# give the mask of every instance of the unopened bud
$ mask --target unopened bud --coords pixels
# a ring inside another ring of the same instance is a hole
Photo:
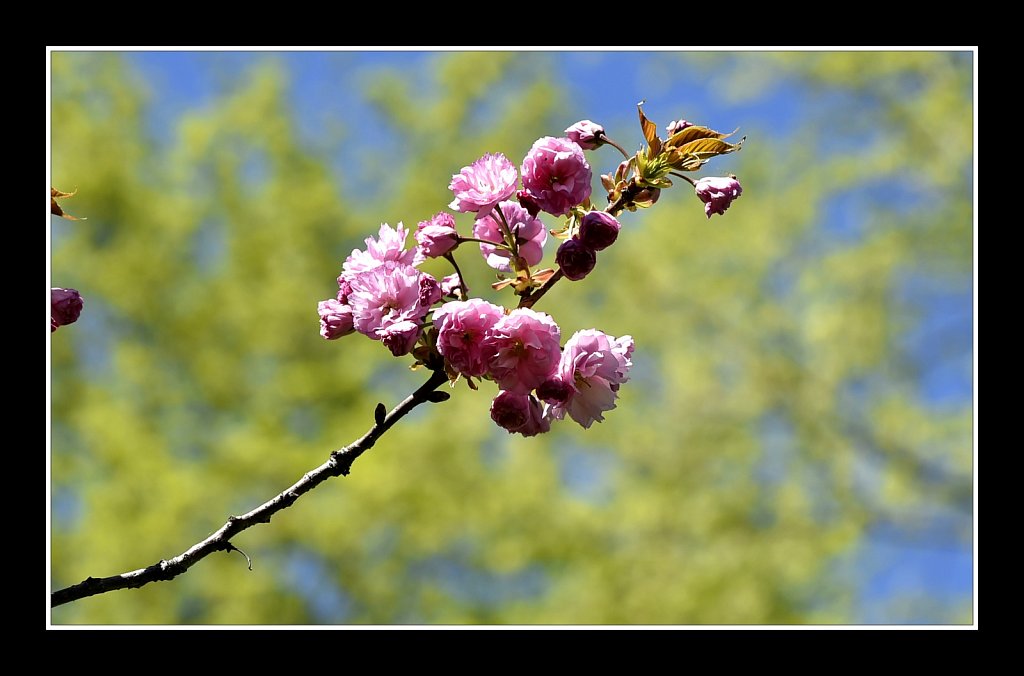
[[[76,322],[80,315],[84,304],[81,296],[76,289],[51,288],[51,333],[59,327]]]
[[[616,241],[620,228],[620,224],[614,216],[603,211],[590,211],[583,217],[579,231],[579,239],[586,246],[595,251],[603,250]]]
[[[574,238],[566,240],[562,243],[556,253],[556,261],[564,276],[570,280],[575,281],[581,280],[591,272],[596,264],[596,254],[594,250],[586,246],[579,239]]]
[[[589,120],[581,120],[565,130],[567,137],[576,143],[585,150],[592,150],[597,148],[604,143],[604,138],[605,131],[602,126]]]

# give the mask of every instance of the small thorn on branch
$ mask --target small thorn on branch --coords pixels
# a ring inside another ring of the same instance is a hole
[[[386,406],[382,403],[378,403],[376,407],[374,412],[374,416],[375,424],[379,426],[383,424],[385,420],[386,414]]]
[[[243,551],[232,544],[233,543],[228,542],[225,546],[225,551],[229,552],[236,551],[241,554],[246,558],[248,566],[248,570],[252,572],[252,567],[251,558]]]

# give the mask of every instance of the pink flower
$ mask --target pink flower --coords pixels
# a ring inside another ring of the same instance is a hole
[[[679,119],[681,120],[673,121],[666,127],[669,137],[680,131],[688,127],[693,126],[693,124],[689,122],[684,119]]]
[[[514,165],[502,153],[492,154],[488,153],[452,177],[449,187],[454,193],[455,198],[448,207],[458,212],[477,212],[485,214],[501,201],[507,199],[515,192],[518,178]]]
[[[51,288],[51,334],[59,327],[76,322],[79,317],[84,305],[83,299],[77,290],[66,288]]]
[[[431,306],[423,302],[433,296],[435,301],[440,295],[439,287],[424,298],[422,290],[425,284],[429,289],[432,281],[434,288],[438,286],[431,276],[407,265],[393,261],[386,261],[377,267],[354,274],[349,281],[352,289],[347,298],[352,310],[354,329],[372,338],[380,338],[379,331],[393,324],[407,320],[421,323]]]
[[[542,137],[535,142],[524,160],[522,167],[523,185],[542,210],[556,216],[565,215],[574,206],[584,201],[591,193],[591,170],[579,145],[567,138]]]
[[[328,340],[336,339],[354,332],[352,308],[335,299],[329,299],[318,303],[318,312],[320,316],[320,335]]]
[[[584,244],[578,239],[574,237],[563,242],[559,247],[556,253],[556,262],[564,276],[571,281],[579,281],[588,275],[596,265],[596,252]]]
[[[542,221],[530,215],[528,211],[515,202],[507,201],[498,205],[507,222],[511,232],[515,235],[519,244],[519,254],[529,266],[537,265],[543,257],[543,247],[548,234]],[[475,223],[473,232],[475,238],[502,243],[503,237],[497,214],[493,211],[488,215],[478,218]],[[488,265],[498,270],[506,272],[510,272],[510,251],[485,244],[480,244],[480,249]]]
[[[586,246],[595,251],[603,250],[615,242],[621,226],[615,217],[603,211],[590,211],[583,217],[579,231],[579,239]]]
[[[466,376],[483,376],[489,369],[483,350],[484,339],[491,330],[504,316],[503,308],[479,299],[447,302],[433,313],[433,325],[438,329],[437,346],[438,350],[456,371]]]
[[[500,388],[519,394],[527,394],[546,380],[556,369],[560,356],[560,329],[550,316],[526,308],[514,310],[500,319],[484,338],[483,351],[489,374],[498,384]]]
[[[701,178],[696,182],[695,189],[696,194],[705,204],[705,212],[709,220],[713,214],[724,215],[725,210],[729,208],[733,200],[739,197],[742,192],[742,187],[733,175],[728,177],[707,177]]]
[[[401,222],[393,229],[387,224],[381,224],[377,241],[372,237],[364,239],[367,246],[367,251],[355,249],[345,261],[342,274],[339,278],[339,284],[357,273],[374,268],[387,261],[392,261],[405,265],[414,265],[418,263],[415,249],[405,250],[405,242],[408,233]]]
[[[418,244],[419,253],[428,258],[435,258],[441,256],[450,251],[457,245],[459,236],[456,230],[454,217],[450,213],[442,212],[432,217],[429,221],[420,221],[414,236]]]
[[[533,396],[518,394],[502,390],[493,400],[490,410],[491,418],[501,427],[511,433],[518,433],[528,437],[550,431],[550,421],[545,416],[541,405]]]
[[[553,403],[548,413],[561,420],[566,413],[584,428],[589,428],[593,422],[603,421],[602,413],[615,408],[615,399],[620,385],[628,380],[628,372],[632,365],[630,358],[634,348],[632,336],[624,336],[617,339],[597,330],[580,330],[567,341],[558,366],[556,378],[569,387],[569,393],[564,402],[557,401],[565,396],[564,388],[555,386],[549,382],[542,384],[541,395]]]
[[[581,120],[565,130],[567,137],[572,141],[576,143],[584,150],[594,150],[604,143],[605,130],[602,126],[589,120]]]
[[[377,336],[395,357],[406,355],[412,351],[421,332],[421,327],[416,321],[402,320],[386,326],[376,331]]]

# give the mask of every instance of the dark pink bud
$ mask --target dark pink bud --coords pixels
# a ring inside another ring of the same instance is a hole
[[[551,378],[540,385],[536,391],[538,398],[550,404],[564,404],[569,398],[572,393],[572,387],[558,378]]]
[[[74,289],[51,288],[51,334],[58,327],[73,323],[78,320],[84,304],[83,300],[78,291]]]
[[[492,420],[501,427],[511,433],[517,433],[527,437],[550,431],[550,420],[544,416],[543,410],[539,402],[531,395],[516,394],[502,389],[493,401],[490,412]]]
[[[556,261],[564,276],[573,281],[581,280],[591,272],[596,264],[596,254],[594,250],[586,246],[579,239],[573,238],[562,242],[556,254]]]
[[[615,217],[603,211],[590,211],[583,217],[579,231],[579,239],[586,246],[595,251],[603,250],[615,242],[621,226]]]

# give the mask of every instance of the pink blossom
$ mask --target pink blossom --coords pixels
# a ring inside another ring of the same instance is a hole
[[[367,246],[367,251],[355,249],[345,261],[342,274],[339,278],[339,284],[357,273],[374,268],[387,261],[392,261],[405,265],[414,265],[418,263],[415,249],[405,250],[405,242],[408,233],[401,222],[393,229],[387,224],[381,224],[378,239],[371,237],[364,239]]]
[[[51,334],[59,327],[76,322],[80,315],[84,305],[83,299],[77,290],[68,288],[51,288]]]
[[[511,232],[515,235],[519,244],[519,256],[523,258],[529,266],[537,265],[543,257],[543,246],[546,241],[548,234],[543,222],[530,215],[528,211],[515,202],[507,201],[498,205],[507,222]],[[498,242],[503,242],[501,225],[496,213],[493,211],[488,215],[478,218],[474,224],[474,238]],[[480,244],[480,250],[488,265],[498,270],[506,272],[511,271],[510,262],[510,251],[486,244]]]
[[[565,130],[567,137],[572,141],[576,143],[584,150],[593,150],[604,144],[605,129],[600,125],[589,120],[582,120],[577,122]]]
[[[330,299],[318,302],[318,311],[320,318],[320,335],[328,340],[336,339],[354,332],[352,309],[350,306],[335,299]]]
[[[406,355],[412,351],[421,332],[419,323],[408,320],[403,320],[391,324],[377,330],[376,335],[395,357]]]
[[[573,207],[583,202],[591,193],[591,169],[579,145],[567,138],[542,137],[535,142],[524,160],[522,167],[523,185],[542,210],[556,216],[565,215]]]
[[[594,268],[596,264],[596,255],[595,251],[583,244],[578,238],[574,237],[563,242],[559,247],[556,253],[556,262],[564,276],[571,281],[579,281],[588,275]]]
[[[518,177],[515,166],[501,153],[493,154],[487,153],[471,165],[463,168],[459,174],[454,174],[448,188],[453,191],[455,198],[448,207],[460,212],[477,212],[485,214],[501,201],[507,199],[515,192]]]
[[[528,437],[550,431],[550,420],[544,416],[544,412],[540,402],[531,395],[516,394],[502,389],[491,403],[490,414],[492,419],[501,427],[511,433],[518,433]]]
[[[489,374],[498,384],[500,388],[519,394],[527,394],[546,380],[556,369],[560,356],[560,329],[549,315],[523,308],[514,310],[499,320],[484,338],[483,351]]]
[[[739,197],[742,192],[742,187],[733,175],[728,177],[707,177],[701,178],[696,182],[695,189],[696,194],[705,204],[705,212],[709,220],[713,214],[724,215],[725,210],[729,208],[733,200]]]
[[[433,325],[438,329],[437,346],[438,350],[456,371],[466,376],[483,376],[489,369],[483,349],[484,339],[495,325],[505,316],[503,308],[479,299],[447,302],[433,313]]]
[[[619,386],[627,381],[634,344],[632,337],[627,335],[617,339],[597,330],[591,329],[579,331],[571,337],[564,347],[557,370],[556,378],[569,387],[570,394],[563,403],[557,401],[564,396],[564,390],[554,387],[549,383],[544,383],[541,389],[549,401],[554,401],[548,413],[561,420],[566,413],[584,428],[589,428],[593,422],[603,421],[602,413],[615,408],[615,402]]]
[[[590,211],[582,219],[579,231],[579,239],[586,246],[595,251],[601,251],[614,243],[617,238],[621,226],[615,217],[605,211]]]
[[[424,284],[437,286],[436,280],[412,266],[389,260],[374,268],[353,274],[350,279],[351,291],[348,296],[349,304],[352,308],[353,322],[356,330],[372,338],[380,338],[378,331],[396,323],[407,320],[421,323],[429,309],[429,304],[424,304],[422,289]],[[440,296],[438,287],[435,299]]]
[[[417,242],[420,253],[427,258],[433,258],[441,256],[452,250],[458,243],[458,236],[454,218],[450,213],[442,212],[432,217],[429,221],[419,222],[417,230],[414,235]]]

